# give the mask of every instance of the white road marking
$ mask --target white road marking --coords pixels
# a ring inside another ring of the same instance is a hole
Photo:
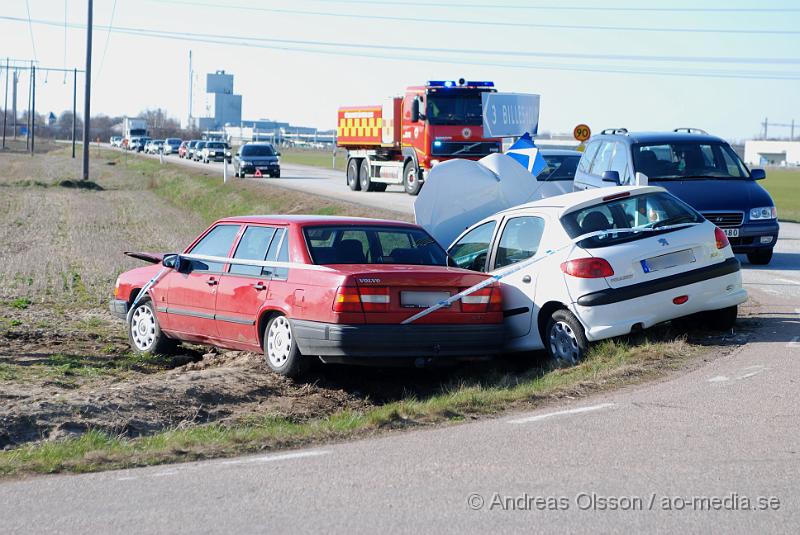
[[[776,278],[775,280],[782,283],[791,284],[798,284],[798,281],[789,279],[780,278]]]
[[[795,336],[791,341],[786,344],[786,348],[795,349],[799,349],[800,347],[800,336]]]
[[[165,471],[159,472],[152,474],[149,475],[149,477],[162,477],[174,475],[178,473],[178,471],[176,470],[168,470],[170,471]]]
[[[755,365],[740,369],[737,374],[733,378],[733,380],[741,380],[749,378],[764,372],[767,368],[761,365]],[[708,379],[707,381],[711,383],[718,383],[727,382],[732,379],[723,375],[719,375]]]
[[[124,477],[120,477],[116,479],[119,481],[127,481],[134,480],[138,479],[138,477],[128,476]]]
[[[613,403],[605,403],[597,405],[577,408],[538,415],[517,419],[510,420],[506,423],[515,424],[521,424],[534,422],[557,416],[576,414],[591,412],[615,406]]]
[[[298,452],[273,455],[251,458],[223,461],[221,464],[231,465],[251,463],[262,463],[313,457],[327,455],[332,452],[328,450],[314,450],[310,451]]]
[[[717,376],[709,379],[708,378],[708,382],[724,382],[729,380],[729,378],[725,376]]]

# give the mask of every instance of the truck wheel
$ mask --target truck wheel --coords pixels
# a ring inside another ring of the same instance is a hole
[[[414,162],[410,161],[404,166],[404,178],[403,182],[406,193],[414,196],[418,195],[422,185],[419,179],[419,172]]]
[[[347,184],[352,191],[360,191],[359,172],[359,163],[358,159],[353,158],[348,161],[346,176],[347,180]]]
[[[273,372],[289,377],[297,377],[303,374],[308,369],[310,361],[301,354],[297,345],[289,319],[281,314],[272,318],[266,326],[263,338],[264,342],[264,351],[267,365]]]
[[[769,264],[772,258],[773,254],[773,249],[768,249],[746,254],[749,262],[754,265],[765,265]]]
[[[382,183],[372,183],[373,191],[380,192],[385,192],[387,188],[388,184]]]
[[[360,189],[365,192],[374,191],[374,186],[371,180],[370,173],[370,166],[368,161],[366,158],[361,161],[359,176]]]

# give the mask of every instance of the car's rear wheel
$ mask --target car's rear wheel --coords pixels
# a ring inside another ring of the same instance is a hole
[[[347,184],[349,188],[353,191],[359,191],[361,186],[359,180],[359,160],[354,158],[348,161],[347,169],[346,174]]]
[[[163,354],[171,352],[177,345],[176,341],[167,337],[162,333],[152,304],[149,299],[142,299],[133,311],[129,316],[128,329],[129,340],[132,347],[139,353],[154,354]]]
[[[738,316],[738,306],[732,306],[722,309],[709,311],[702,313],[702,319],[712,330],[727,331],[733,328]]]
[[[406,192],[410,195],[416,196],[419,192],[422,186],[422,184],[419,178],[419,172],[413,161],[406,162],[404,169],[404,175],[403,184]]]
[[[766,249],[746,254],[749,262],[754,265],[765,265],[769,264],[772,258],[773,254],[773,249]]]
[[[297,345],[289,319],[282,315],[277,315],[270,320],[265,328],[264,339],[264,351],[267,364],[272,371],[288,377],[297,377],[303,374],[308,368],[309,361],[302,356]]]
[[[548,322],[545,334],[545,344],[552,360],[574,366],[585,358],[589,344],[583,327],[579,320],[568,310],[561,309],[554,312]]]

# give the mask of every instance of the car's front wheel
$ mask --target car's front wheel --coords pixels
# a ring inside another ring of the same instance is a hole
[[[276,315],[267,324],[264,335],[264,352],[267,365],[273,371],[281,375],[289,377],[297,377],[303,374],[308,368],[309,361],[301,355],[295,339],[290,321],[286,316]]]
[[[161,330],[152,304],[149,299],[142,299],[133,311],[129,316],[128,329],[129,340],[131,345],[137,352],[149,354],[163,354],[168,353],[174,349],[177,344],[175,340],[169,338],[164,335]]]
[[[589,345],[583,326],[573,314],[567,310],[562,309],[554,312],[548,322],[545,334],[545,341],[546,347],[552,360],[571,365],[576,365],[585,358]]]
[[[773,254],[773,249],[766,249],[746,254],[749,262],[754,265],[765,265],[769,264],[772,258]]]

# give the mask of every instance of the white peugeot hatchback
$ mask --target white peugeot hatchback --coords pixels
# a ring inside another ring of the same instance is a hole
[[[748,298],[741,281],[740,267],[724,233],[689,206],[659,187],[631,186],[589,190],[556,196],[507,209],[471,226],[456,239],[447,251],[459,267],[501,275],[508,351],[547,349],[552,358],[574,363],[582,359],[590,342],[622,335],[666,321],[698,313],[712,327],[724,330],[734,325],[738,306]]]

